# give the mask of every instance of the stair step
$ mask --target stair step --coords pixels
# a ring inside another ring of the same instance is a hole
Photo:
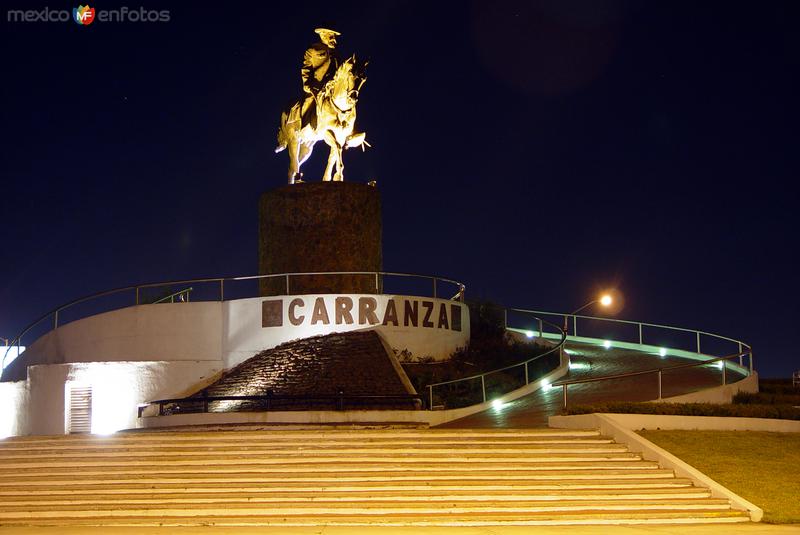
[[[54,451],[50,449],[46,451],[33,453],[29,451],[2,452],[0,464],[13,461],[27,460],[44,462],[52,460],[72,459],[71,455],[78,455],[83,459],[89,454],[95,459],[111,458],[129,460],[141,459],[187,457],[208,457],[212,455],[216,458],[259,456],[311,456],[354,455],[358,456],[371,455],[425,455],[442,454],[446,457],[456,455],[490,455],[494,456],[517,455],[528,455],[539,456],[545,454],[626,453],[627,449],[624,445],[612,444],[573,444],[506,446],[474,446],[446,447],[421,444],[414,446],[340,446],[323,447],[310,445],[298,445],[275,447],[242,447],[218,449],[207,447],[197,447],[193,449],[159,448],[144,449],[107,448],[90,451],[78,448],[65,451]]]
[[[105,465],[77,470],[68,466],[53,468],[27,468],[24,472],[0,471],[0,487],[16,480],[33,480],[44,477],[65,479],[76,478],[164,477],[168,475],[183,478],[209,478],[239,475],[246,477],[268,477],[289,480],[308,478],[313,480],[330,479],[332,473],[338,478],[351,477],[359,479],[364,477],[395,478],[442,479],[461,474],[468,478],[491,478],[522,479],[533,477],[553,478],[575,476],[584,479],[588,477],[605,477],[628,474],[632,477],[644,477],[655,472],[669,478],[673,475],[672,471],[660,469],[657,463],[646,461],[617,462],[586,462],[546,463],[519,465],[503,463],[478,463],[470,465],[455,466],[451,463],[389,464],[343,464],[327,463],[323,465],[306,464],[300,465],[255,464],[243,465],[169,466],[147,467],[138,466],[128,467]]]
[[[303,441],[308,439],[323,440],[330,438],[365,440],[372,438],[386,440],[398,438],[433,439],[445,437],[460,440],[476,438],[537,437],[599,437],[601,432],[594,430],[575,430],[540,428],[516,429],[493,429],[438,430],[434,429],[418,430],[378,430],[284,431],[280,430],[250,431],[173,432],[123,432],[108,436],[86,435],[24,436],[6,438],[2,443],[32,443],[52,441],[79,442],[144,441],[161,441],[168,442],[204,439],[218,440],[245,441],[254,438]]]
[[[455,451],[448,454],[435,455],[429,454],[404,454],[395,456],[372,454],[348,454],[348,462],[357,462],[373,464],[397,464],[440,463],[445,464],[482,463],[498,465],[528,466],[540,463],[602,461],[625,461],[642,459],[640,455],[628,452],[608,453],[530,453],[524,456],[516,454],[461,454]],[[256,465],[281,465],[319,463],[338,463],[342,457],[336,454],[290,455],[283,453],[274,455],[224,457],[211,455],[195,456],[189,459],[181,456],[163,456],[159,458],[116,458],[113,466],[206,466],[212,462],[218,465],[243,464]],[[90,456],[76,457],[21,460],[0,460],[0,469],[54,468],[61,467],[69,468],[110,466],[110,460],[95,459]]]
[[[500,501],[504,502],[587,501],[630,501],[711,498],[709,490],[700,488],[690,487],[673,489],[549,490],[545,492],[526,491],[518,489],[478,489],[427,490],[422,498],[419,492],[381,490],[341,491],[299,492],[292,489],[259,491],[253,489],[239,493],[199,492],[165,493],[148,490],[135,494],[108,493],[104,494],[55,494],[5,497],[0,510],[10,507],[31,506],[92,506],[112,503],[117,506],[148,505],[153,503],[168,504],[262,503],[266,504],[324,502],[358,503],[381,502],[417,502],[421,500],[433,502],[448,502],[452,503]]]
[[[461,471],[444,470],[437,472],[397,471],[390,474],[388,470],[374,471],[374,467],[360,472],[343,472],[334,478],[338,482],[389,481],[445,481],[462,480],[487,481],[595,481],[599,478],[608,479],[633,481],[652,478],[671,479],[675,474],[669,469],[576,470],[529,471],[519,470],[512,472],[501,470],[472,471],[468,474]],[[0,483],[0,488],[11,485],[36,485],[50,482],[56,484],[90,482],[101,476],[103,482],[151,482],[155,484],[162,482],[177,483],[197,481],[250,482],[295,484],[297,482],[330,482],[332,476],[314,472],[298,474],[259,472],[216,471],[209,473],[164,472],[144,474],[135,471],[122,474],[117,473],[111,474],[101,471],[94,473],[66,474],[58,476],[48,475],[20,475],[15,478],[10,477],[7,484]]]
[[[144,507],[124,507],[124,515],[139,516],[182,516],[231,514],[235,511],[237,515],[277,515],[292,516],[332,514],[344,514],[361,516],[403,514],[433,514],[447,512],[451,514],[508,512],[513,513],[533,513],[579,511],[591,510],[600,511],[623,511],[692,510],[724,511],[731,510],[728,500],[712,498],[647,500],[605,501],[531,501],[507,502],[503,501],[430,503],[423,495],[415,502],[398,503],[391,501],[360,502],[355,504],[331,501],[308,502],[304,501],[270,502],[268,512],[264,508],[264,504],[245,502],[201,504],[193,503],[179,504],[151,503]],[[103,503],[85,506],[67,504],[56,507],[52,505],[35,505],[17,506],[10,504],[0,506],[0,519],[11,519],[34,515],[39,518],[64,516],[85,517],[97,516],[101,511],[113,516],[121,512],[117,503]]]
[[[269,492],[361,492],[370,491],[436,492],[456,490],[479,489],[484,492],[501,491],[554,491],[587,490],[609,491],[622,490],[695,488],[690,480],[681,478],[640,479],[568,480],[544,481],[514,480],[500,481],[493,478],[485,480],[439,480],[399,481],[353,481],[346,483],[338,479],[319,482],[297,481],[277,481],[266,487],[261,479],[249,484],[224,480],[198,483],[189,481],[177,483],[168,483],[161,480],[152,480],[136,483],[101,480],[90,484],[66,481],[47,484],[11,487],[0,487],[0,496],[42,495],[121,494],[138,492],[145,493],[180,493],[205,492],[221,494],[232,493],[263,492],[267,488]]]
[[[209,516],[175,517],[163,516],[156,518],[127,515],[101,516],[85,519],[70,517],[60,517],[12,520],[3,520],[3,526],[123,526],[139,527],[146,526],[171,527],[191,526],[244,527],[279,526],[400,526],[429,527],[470,526],[600,525],[673,524],[728,523],[749,522],[749,516],[742,512],[690,511],[607,512],[601,511],[585,511],[580,513],[527,513],[523,515],[505,513],[453,514],[397,515],[383,515],[378,518],[367,518],[358,516],[338,515],[305,516],[299,517],[271,516]]]
[[[193,448],[229,448],[233,443],[237,447],[253,447],[278,448],[302,444],[308,447],[308,443],[298,439],[276,439],[269,436],[245,440],[219,440],[199,438],[176,440],[161,440],[157,441],[97,439],[64,442],[57,439],[30,443],[15,441],[0,441],[0,452],[23,451],[21,452],[36,451],[74,450],[81,451],[107,451],[112,448],[129,449],[157,449],[182,451]],[[511,447],[533,445],[584,444],[614,444],[612,439],[600,436],[588,437],[565,437],[561,436],[543,437],[494,437],[489,436],[481,438],[440,437],[424,438],[420,437],[404,438],[364,438],[357,440],[360,445],[378,447],[382,445],[397,446],[450,446],[454,447],[471,446],[492,446]],[[332,439],[314,439],[314,445],[322,447],[339,446],[352,447],[354,438],[334,438]]]

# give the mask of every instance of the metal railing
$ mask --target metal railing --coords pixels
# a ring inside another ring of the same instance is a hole
[[[190,302],[190,294],[193,289],[194,288],[190,287],[173,293],[156,300],[149,304],[169,303],[182,302]]]
[[[493,375],[506,374],[512,370],[517,370],[524,375],[524,384],[520,380],[518,385],[513,382],[506,386],[505,391],[492,393],[496,395],[503,395],[537,380],[559,366],[563,361],[563,351],[566,340],[566,335],[560,327],[548,321],[532,315],[532,319],[538,326],[540,337],[544,332],[544,326],[552,327],[562,338],[555,346],[543,353],[525,361],[471,376],[425,385],[428,392],[428,408],[432,410],[440,406],[435,403],[434,389],[441,389],[447,385],[451,390],[458,385],[468,387],[471,382],[480,382],[480,403],[485,403],[489,397],[489,389],[487,389],[487,379]],[[536,377],[531,378],[530,371],[533,363],[544,362],[546,358],[558,354],[558,362],[555,366],[547,367]],[[528,312],[520,309],[503,309],[505,329],[509,330],[507,311]]]
[[[325,406],[335,405],[336,410],[345,410],[346,402],[351,401],[358,401],[363,408],[364,402],[369,405],[382,405],[388,403],[405,402],[422,406],[422,397],[418,395],[372,395],[346,394],[340,390],[337,394],[329,395],[292,395],[274,394],[268,391],[266,395],[222,396],[212,396],[202,395],[194,397],[155,400],[138,406],[138,418],[142,417],[145,410],[151,406],[158,406],[158,416],[187,413],[210,413],[212,403],[229,401],[257,403],[260,410],[272,410],[274,402],[288,401],[301,404],[300,410],[308,410],[309,405],[313,406],[323,402]],[[278,407],[282,410],[287,410],[286,407]]]
[[[728,361],[737,360],[739,372],[747,376],[754,371],[753,355],[751,346],[739,340],[717,334],[691,329],[636,321],[529,310],[509,309],[534,314],[561,318],[564,325],[571,324],[571,330],[566,339],[578,337],[578,320],[615,324],[634,327],[634,339],[628,343],[644,346],[657,347],[661,344],[651,343],[646,335],[654,330],[688,334],[692,341],[691,352],[707,358],[698,362],[658,367],[645,370],[589,378],[557,381],[552,384],[553,388],[562,387],[563,405],[566,410],[568,403],[568,389],[570,385],[605,381],[653,374],[657,376],[657,399],[663,399],[663,377],[665,373],[674,370],[705,366],[711,364],[720,363],[722,385],[728,384]],[[712,339],[735,345],[738,351],[720,356],[715,356],[702,353],[702,339]],[[603,342],[603,338],[589,337],[599,343]],[[614,343],[627,342],[624,340],[615,340]],[[665,356],[667,352],[665,349],[661,356]],[[747,366],[743,360],[747,356]],[[543,334],[540,326],[540,336]]]
[[[749,371],[753,372],[752,354],[751,347],[743,341],[712,333],[691,329],[651,323],[611,318],[579,315],[520,309],[507,309],[511,311],[518,311],[543,316],[549,316],[561,318],[564,322],[563,324],[571,323],[571,329],[567,337],[578,337],[578,319],[588,321],[622,325],[635,326],[636,337],[628,343],[657,346],[662,345],[657,343],[650,343],[645,335],[654,329],[690,334],[693,340],[693,347],[691,351],[703,356],[701,341],[704,338],[714,339],[734,344],[739,348],[737,353],[750,356]],[[740,361],[740,367],[744,362]],[[590,337],[600,340],[600,338]]]
[[[705,361],[682,364],[645,370],[590,378],[561,381],[554,382],[551,386],[553,388],[562,387],[563,408],[568,409],[568,389],[569,385],[597,382],[647,375],[657,374],[657,400],[663,399],[663,374],[674,370],[705,366],[716,363],[722,363],[720,367],[722,378],[722,386],[728,384],[727,379],[727,361],[732,359],[741,358],[743,354],[732,355],[710,359]],[[750,353],[748,350],[745,354]]]
[[[384,277],[418,279],[429,282],[433,298],[439,298],[443,286],[452,285],[456,293],[446,299],[464,302],[465,285],[457,281],[443,277],[394,272],[354,271],[288,273],[231,277],[203,278],[151,283],[122,287],[100,292],[79,298],[54,308],[25,327],[16,337],[11,340],[3,356],[0,371],[6,367],[6,359],[12,347],[16,346],[18,357],[23,338],[33,329],[49,319],[53,330],[59,328],[59,315],[76,305],[97,300],[104,297],[132,292],[132,303],[126,306],[143,304],[140,296],[143,290],[160,287],[208,284],[217,286],[216,298],[205,301],[225,301],[225,283],[274,279],[283,279],[284,283],[283,288],[286,293],[281,295],[290,295],[291,280],[298,277],[317,276],[332,276],[351,275],[371,277],[374,281],[375,294],[381,293]],[[184,293],[195,289],[189,288],[172,295]],[[38,338],[50,330],[36,337]]]

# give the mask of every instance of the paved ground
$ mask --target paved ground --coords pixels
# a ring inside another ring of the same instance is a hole
[[[376,527],[311,527],[291,528],[287,527],[229,528],[200,527],[196,528],[5,528],[0,527],[0,534],[29,535],[41,534],[50,535],[188,535],[279,535],[310,535],[314,534],[329,535],[492,535],[528,535],[532,533],[539,535],[602,535],[610,533],[622,535],[648,535],[661,534],[702,535],[787,535],[800,534],[800,525],[776,525],[757,523],[706,525],[695,524],[681,525],[609,526],[563,526],[553,527],[541,526],[477,527],[429,528],[420,527],[406,528]]]
[[[601,346],[568,342],[566,348],[570,353],[574,369],[570,370],[569,378],[589,378],[696,362],[688,359],[670,356],[661,357],[632,350],[616,349],[607,349]],[[442,425],[441,428],[546,427],[548,417],[559,413],[563,403],[563,393],[561,387],[538,391],[507,404],[500,409],[492,409]],[[645,401],[657,398],[657,374],[649,374],[634,377],[570,386],[568,392],[569,405],[605,401]],[[712,364],[662,373],[662,396],[666,397],[678,395],[722,384],[722,371]],[[737,381],[744,376],[728,368],[728,382]]]

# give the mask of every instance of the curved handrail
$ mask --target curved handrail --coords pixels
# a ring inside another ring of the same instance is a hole
[[[525,374],[526,386],[528,382],[527,365],[532,362],[552,354],[557,351],[562,355],[563,347],[567,340],[566,332],[560,327],[551,322],[535,316],[534,315],[533,319],[556,329],[561,335],[561,340],[553,347],[547,351],[530,359],[500,368],[494,369],[483,373],[461,378],[426,385],[424,388],[428,389],[429,407],[431,411],[433,407],[433,388],[438,386],[481,379],[482,391],[484,402],[486,401],[485,381],[485,377],[489,375],[501,372],[505,370],[521,366],[525,367],[526,372]],[[503,309],[507,311],[513,309]],[[505,328],[508,328],[506,324]]]
[[[742,341],[713,333],[680,327],[612,318],[548,312],[523,309],[508,309],[520,312],[565,318],[565,322],[571,318],[575,330],[578,325],[577,320],[580,319],[638,326],[638,342],[640,346],[647,345],[644,340],[643,327],[694,334],[696,341],[696,355],[705,356],[701,351],[701,337],[703,336],[738,344],[738,352],[718,357],[713,357],[697,362],[625,373],[596,377],[558,381],[550,386],[563,388],[564,408],[567,408],[568,390],[569,385],[602,381],[651,374],[657,374],[658,380],[658,399],[662,399],[662,376],[664,372],[674,369],[702,366],[717,362],[739,359],[739,367],[743,367],[743,357],[748,356],[748,376],[754,372],[752,346]],[[722,383],[727,385],[727,365],[723,364],[722,369]],[[577,336],[575,332],[571,336]]]
[[[721,367],[722,375],[722,385],[728,384],[727,379],[727,366],[724,361],[736,359],[741,360],[745,355],[750,355],[750,369],[746,376],[749,376],[752,372],[752,350],[750,350],[720,357],[712,358],[703,361],[649,369],[603,376],[568,380],[560,380],[552,383],[551,388],[563,387],[563,408],[566,409],[568,405],[568,387],[571,385],[627,378],[636,376],[652,374],[657,374],[657,389],[658,395],[656,399],[662,400],[662,376],[664,372],[668,372],[672,370],[704,366],[718,362],[723,362]]]
[[[459,291],[449,300],[464,301],[465,285],[460,282],[442,277],[399,272],[371,271],[333,271],[331,272],[294,272],[274,274],[243,276],[187,279],[141,284],[115,288],[84,296],[56,307],[29,324],[14,338],[10,341],[0,364],[0,371],[6,367],[6,359],[12,346],[21,346],[21,339],[33,328],[52,316],[54,329],[58,327],[58,314],[62,311],[81,303],[112,295],[131,291],[135,292],[135,304],[139,305],[139,293],[141,289],[165,286],[210,283],[220,283],[219,291],[220,301],[224,301],[224,283],[229,282],[277,278],[285,278],[287,282],[287,294],[279,295],[288,295],[289,282],[292,277],[303,276],[342,275],[365,275],[374,276],[377,280],[382,276],[426,279],[432,281],[433,297],[437,298],[437,285],[439,281],[455,285]]]
[[[581,315],[562,313],[542,311],[523,309],[509,308],[506,310],[549,316],[558,316],[564,318],[571,318],[589,320],[593,320],[630,325],[636,325],[640,327],[648,327],[690,333],[697,335],[707,336],[739,344],[744,348],[752,349],[750,345],[742,341],[721,335],[699,330],[645,322],[636,321],[605,317]],[[640,338],[640,344],[644,345]]]
[[[557,381],[551,384],[552,387],[584,383],[597,382],[607,380],[617,379],[660,372],[669,371],[677,369],[705,366],[717,362],[735,359],[748,354],[750,352],[743,352],[710,359],[698,362],[692,362],[684,364],[678,364],[671,366],[662,367],[608,375],[604,376],[583,378],[582,379],[562,380]]]

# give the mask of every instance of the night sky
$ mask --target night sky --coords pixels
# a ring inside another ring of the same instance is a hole
[[[286,183],[287,154],[273,154],[279,111],[301,92],[299,71],[304,49],[317,38],[312,29],[322,24],[340,30],[339,51],[370,58],[357,119],[373,149],[345,152],[346,181],[377,180],[383,201],[385,270],[450,276],[467,284],[467,294],[511,306],[568,312],[592,298],[599,288],[616,287],[626,298],[618,317],[703,329],[751,342],[762,377],[786,377],[800,366],[796,340],[800,303],[796,273],[799,135],[800,5],[796,2],[352,2],[215,2],[208,5],[128,3],[130,7],[171,10],[168,23],[8,23],[6,9],[70,9],[78,4],[18,2],[3,5],[2,137],[0,251],[0,337],[12,337],[29,322],[55,306],[93,292],[144,282],[201,277],[257,274],[258,195]],[[327,150],[320,145],[305,170],[306,179],[320,177]],[[98,10],[116,6],[91,3]]]

